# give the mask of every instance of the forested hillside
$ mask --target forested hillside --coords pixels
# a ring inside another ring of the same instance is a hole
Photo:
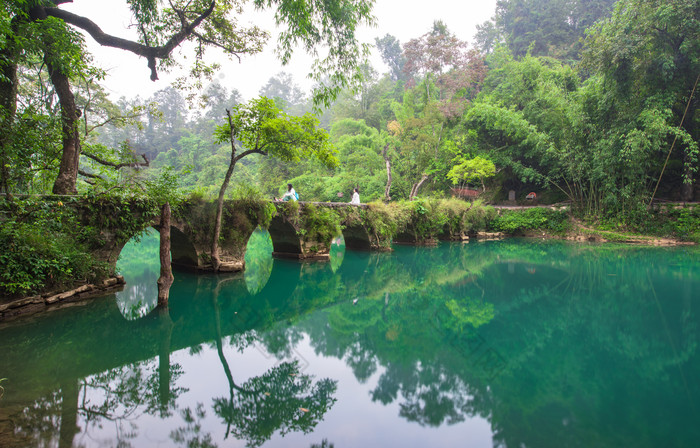
[[[511,189],[520,201],[533,190],[541,202],[571,201],[575,212],[589,216],[613,216],[623,220],[637,220],[653,197],[681,201],[697,200],[699,122],[697,82],[700,71],[700,3],[696,0],[500,0],[492,20],[481,25],[473,42],[463,42],[440,20],[405,43],[388,34],[374,42],[384,66],[362,66],[363,81],[353,89],[345,89],[318,118],[336,152],[337,166],[306,160],[284,160],[254,153],[240,161],[233,172],[231,192],[244,185],[247,194],[277,197],[290,181],[304,201],[349,201],[353,186],[360,189],[362,201],[450,196],[456,188],[475,190],[487,201],[505,201]],[[226,110],[246,101],[234,84],[209,83],[198,97],[168,87],[147,98],[124,98],[113,102],[100,85],[101,73],[87,65],[71,72],[79,118],[76,124],[82,143],[78,190],[133,185],[166,172],[176,176],[180,189],[215,198],[229,166],[231,143],[216,143],[215,128],[226,124]],[[56,90],[47,85],[46,65],[25,48],[26,57],[18,59],[16,112],[11,120],[12,132],[3,136],[2,189],[12,193],[38,193],[51,191],[62,153],[60,102]],[[273,99],[278,107],[293,117],[318,111],[309,92],[304,92],[287,72],[272,73],[259,94]],[[2,25],[7,36],[13,24],[6,5]]]

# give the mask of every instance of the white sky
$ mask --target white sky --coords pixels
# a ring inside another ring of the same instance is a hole
[[[398,38],[402,44],[429,31],[434,20],[442,20],[457,37],[472,44],[477,25],[491,18],[495,11],[496,0],[376,0],[373,11],[377,25],[373,28],[363,27],[360,32],[360,40],[373,44],[375,37],[381,37],[388,33]],[[312,60],[299,51],[289,65],[284,68],[274,55],[274,24],[271,13],[253,12],[240,22],[250,22],[272,32],[273,36],[263,53],[242,58],[241,62],[232,62],[222,59],[222,70],[216,75],[220,82],[229,89],[238,89],[246,99],[254,98],[270,77],[281,71],[290,72],[298,84],[308,90],[311,83],[306,78]],[[97,64],[108,71],[108,76],[102,83],[116,100],[121,96],[131,97],[139,95],[144,99],[156,91],[168,87],[176,75],[159,72],[159,80],[155,82],[150,81],[146,60],[122,50],[100,47],[89,36],[85,39]],[[105,32],[125,38],[135,38],[133,31],[126,28],[131,20],[125,0],[74,0],[72,4],[64,4],[61,8],[86,16],[99,25]],[[388,71],[376,54],[371,62],[379,73]],[[192,53],[185,52],[185,56],[192,57]]]

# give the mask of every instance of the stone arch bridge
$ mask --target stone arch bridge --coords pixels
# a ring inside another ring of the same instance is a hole
[[[302,259],[328,259],[332,241],[341,231],[347,248],[363,250],[381,250],[389,247],[391,236],[383,237],[372,224],[370,207],[365,204],[293,202],[272,203],[268,201],[233,200],[225,202],[219,246],[221,265],[219,271],[239,271],[244,269],[244,258],[248,240],[258,225],[270,231],[275,257]],[[195,271],[209,271],[213,269],[210,254],[216,209],[216,203],[212,201],[197,201],[180,206],[171,219],[171,257],[174,266]],[[119,255],[125,244],[139,232],[132,235],[106,230],[104,234],[103,243],[95,252],[97,256],[115,266]],[[160,224],[160,215],[145,225],[158,228]]]

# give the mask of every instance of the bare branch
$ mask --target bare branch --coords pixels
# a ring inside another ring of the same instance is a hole
[[[241,56],[233,49],[213,40],[209,39],[205,37],[199,33],[193,32],[193,36],[197,37],[197,39],[208,44],[222,49],[234,56],[241,62]]]
[[[184,21],[182,28],[177,32],[162,46],[153,47],[129,40],[107,34],[93,21],[85,17],[56,8],[44,8],[47,15],[61,19],[65,22],[82,29],[89,33],[95,41],[101,45],[126,50],[146,58],[148,62],[148,66],[151,70],[151,80],[157,80],[156,59],[164,59],[169,57],[170,53],[186,39],[193,34],[194,30],[207,18],[211,15],[216,4],[216,0],[212,0],[208,8],[201,13],[194,21],[188,24]]]

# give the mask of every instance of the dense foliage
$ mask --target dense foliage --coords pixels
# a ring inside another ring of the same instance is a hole
[[[13,214],[13,219],[4,219],[0,231],[0,297],[9,297],[26,295],[69,287],[77,281],[89,282],[105,277],[109,271],[108,266],[94,259],[90,254],[90,240],[97,237],[95,228],[81,225],[70,205],[59,201],[51,203],[28,200],[16,202],[11,210],[3,207],[2,214]]]

